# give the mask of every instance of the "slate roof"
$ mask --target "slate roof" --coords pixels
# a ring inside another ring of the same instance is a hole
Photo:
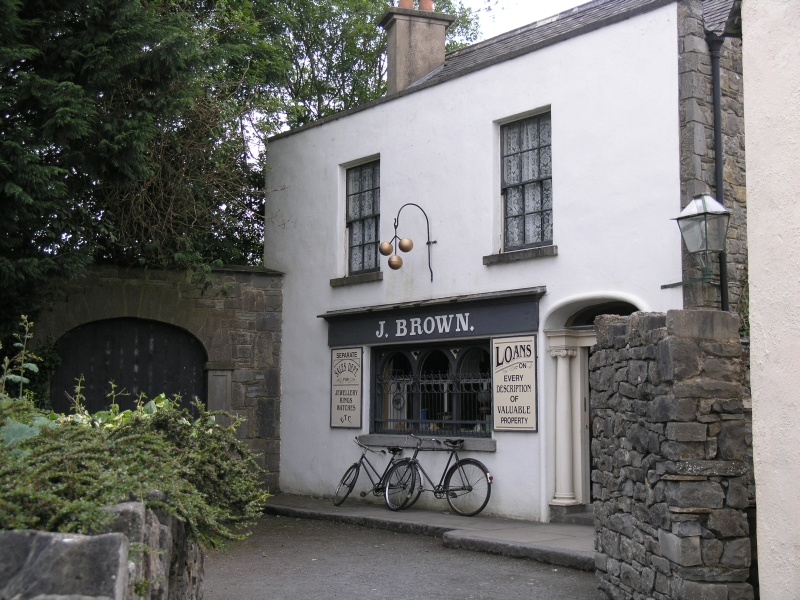
[[[578,6],[548,18],[541,20],[448,54],[444,64],[410,86],[412,88],[427,84],[438,83],[533,51],[638,15],[675,2],[675,0],[596,0]],[[724,0],[706,0],[719,3]]]
[[[545,19],[534,22],[446,55],[445,63],[397,94],[379,99],[341,113],[327,117],[293,130],[275,135],[271,139],[275,139],[355,113],[392,99],[517,57],[563,41],[634,17],[673,3],[679,0],[594,0]],[[726,33],[735,34],[741,22],[740,15],[741,0],[703,0],[704,25],[707,30],[722,35]]]
[[[703,4],[704,14],[704,25],[707,30],[718,35],[740,33],[741,29],[741,19],[740,15],[741,7],[741,0],[704,0]]]

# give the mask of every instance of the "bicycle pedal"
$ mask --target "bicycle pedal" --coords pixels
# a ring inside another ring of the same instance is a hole
[[[362,498],[366,497],[367,493],[368,492],[363,491],[359,494]]]

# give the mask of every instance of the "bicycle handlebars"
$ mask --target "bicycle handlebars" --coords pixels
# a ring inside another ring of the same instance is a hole
[[[356,444],[364,449],[377,454],[386,454],[386,450],[384,449],[376,450],[367,446],[361,442],[360,441],[357,437],[354,437],[354,441]]]

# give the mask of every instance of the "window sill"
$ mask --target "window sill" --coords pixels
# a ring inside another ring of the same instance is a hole
[[[366,273],[331,279],[330,284],[331,287],[339,287],[373,282],[383,280],[383,272],[377,271],[375,272]]]
[[[544,246],[513,251],[490,255],[483,257],[483,264],[487,266],[510,263],[525,260],[557,256],[558,250],[557,245]]]
[[[418,442],[409,436],[400,434],[396,435],[390,434],[365,434],[357,437],[363,444],[374,446],[396,446],[404,448],[415,448]],[[496,441],[491,438],[464,438],[463,451],[496,452]],[[450,437],[458,439],[458,436],[442,436],[435,439],[444,439]]]

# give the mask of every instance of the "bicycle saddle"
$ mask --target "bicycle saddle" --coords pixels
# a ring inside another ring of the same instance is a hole
[[[387,449],[391,454],[396,456],[397,455],[402,453],[403,449],[399,447],[387,447]]]
[[[464,441],[464,439],[447,439],[443,441],[445,445],[455,448],[459,448],[463,445]]]

